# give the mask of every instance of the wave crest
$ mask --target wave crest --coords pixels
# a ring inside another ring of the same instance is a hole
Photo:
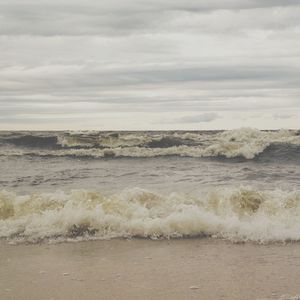
[[[107,195],[87,190],[75,190],[68,193],[60,191],[53,193],[45,193],[19,196],[12,192],[0,191],[0,237],[13,241],[29,241],[34,242],[46,239],[60,240],[77,239],[103,239],[119,237],[170,238],[205,236],[224,238],[235,241],[275,242],[291,240],[300,241],[300,191],[287,192],[282,190],[272,191],[260,191],[250,187],[216,189],[194,196],[172,193],[168,195],[162,195],[138,188],[125,190],[119,194]]]
[[[291,146],[297,146],[292,149],[299,153],[300,137],[297,131],[284,130],[276,131],[261,131],[249,128],[220,132],[154,132],[126,133],[122,132],[108,133],[99,132],[77,133],[51,133],[40,135],[19,135],[0,137],[0,146],[2,144],[0,148],[0,155],[11,156],[31,155],[44,156],[68,156],[97,158],[108,157],[146,157],[169,156],[173,155],[191,157],[223,157],[227,158],[242,157],[246,159],[253,159],[262,153],[272,145],[277,144],[283,144]],[[2,143],[11,143],[18,147],[4,147]]]

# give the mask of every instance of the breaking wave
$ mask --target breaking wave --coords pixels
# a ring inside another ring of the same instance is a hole
[[[273,154],[285,156],[286,155],[298,159],[300,150],[300,136],[298,131],[287,130],[273,131],[260,131],[255,129],[245,128],[231,131],[200,132],[110,132],[46,132],[40,133],[16,132],[0,134],[0,155],[11,156],[33,155],[40,156],[63,156],[96,158],[111,157],[146,157],[169,156],[173,155],[191,157],[223,157],[228,158],[241,157],[247,159],[252,159],[262,154]]]
[[[39,193],[24,195],[18,195],[13,192],[2,190],[0,194],[0,238],[13,242],[36,242],[44,240],[60,241],[140,237],[153,239],[164,238],[197,237],[202,236],[227,239],[233,241],[252,241],[262,243],[273,242],[300,241],[300,191],[285,191],[281,190],[263,191],[250,187],[231,188],[214,189],[193,195],[174,193],[163,195],[137,188],[125,190],[117,194],[107,195],[87,190],[75,190],[68,192],[59,191],[51,193]]]

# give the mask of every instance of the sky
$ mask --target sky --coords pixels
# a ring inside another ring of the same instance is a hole
[[[300,128],[300,0],[93,0],[0,0],[0,130],[127,130],[230,129],[244,127],[252,127],[261,129]]]

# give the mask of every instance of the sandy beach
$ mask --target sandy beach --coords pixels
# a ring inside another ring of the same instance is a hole
[[[268,245],[248,244],[234,244],[226,241],[207,239],[188,239],[155,241],[139,239],[137,240],[118,240],[71,243],[49,244],[9,245],[2,241],[0,249],[0,299],[6,300],[15,299],[49,299],[57,300],[64,299],[246,299],[291,299],[300,293],[300,244],[272,244]]]

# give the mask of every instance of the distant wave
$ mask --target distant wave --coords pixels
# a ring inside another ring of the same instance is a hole
[[[255,158],[257,161],[266,162],[273,162],[275,161],[280,162],[278,161],[287,162],[289,161],[294,162],[300,162],[300,145],[295,144],[279,143],[272,143],[261,153]]]
[[[19,195],[4,190],[0,191],[0,238],[6,239],[13,242],[36,242],[44,240],[59,241],[141,237],[154,239],[167,238],[196,237],[207,237],[222,238],[234,241],[251,241],[261,243],[273,242],[300,241],[300,191],[285,191],[281,190],[263,191],[250,187],[233,187],[231,188],[217,188],[191,196],[185,194],[171,193],[167,195],[162,195],[138,188],[124,190],[120,193],[112,195],[104,195],[100,193],[87,190],[76,190],[68,192],[38,193],[27,195]]]
[[[4,142],[15,145],[16,146],[30,147],[41,148],[58,148],[59,146],[57,142],[58,142],[58,137],[56,136],[39,136],[27,134],[23,135],[22,135],[14,137],[12,136],[1,141]]]
[[[254,129],[244,128],[236,130],[219,132],[113,132],[56,132],[31,133],[25,132],[21,133],[13,132],[0,135],[0,155],[22,155],[55,156],[88,157],[92,158],[115,157],[146,157],[169,156],[173,155],[191,157],[222,157],[227,158],[242,157],[246,159],[252,159],[259,156],[263,158],[262,153],[274,154],[278,159],[279,155],[299,158],[300,136],[298,131],[287,130],[273,131],[261,131]]]

